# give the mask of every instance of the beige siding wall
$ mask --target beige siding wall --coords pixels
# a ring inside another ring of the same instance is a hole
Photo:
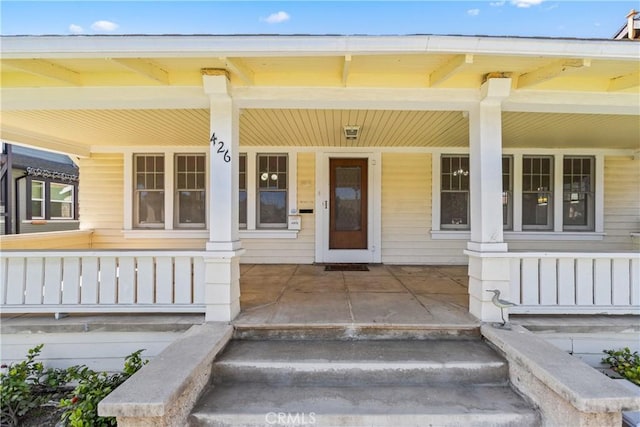
[[[463,253],[467,240],[432,240],[430,232],[431,224],[431,177],[432,155],[428,153],[382,153],[382,262],[389,264],[465,264],[467,260]],[[91,244],[94,249],[158,249],[167,247],[167,239],[125,238],[123,232],[123,156],[119,154],[94,154],[90,158],[81,160],[82,179],[80,183],[80,217],[82,228],[94,229]],[[640,231],[640,162],[629,157],[605,157],[605,198],[604,215],[606,237],[601,241],[590,241],[588,246],[591,251],[624,251],[638,249],[640,239],[632,240],[630,231]],[[296,239],[255,239],[245,238],[242,242],[247,251],[241,260],[245,263],[313,263],[315,259],[315,214],[302,214],[302,228]],[[315,152],[297,153],[297,201],[312,205],[315,198]],[[507,239],[510,250],[580,251],[585,249],[585,241],[511,241]],[[200,250],[204,248],[206,239],[170,239],[171,248]],[[14,247],[2,240],[3,247],[7,249],[63,248],[49,245],[62,243],[57,241],[35,241],[27,246]],[[64,242],[64,248],[76,249],[86,248],[89,243],[85,241]]]
[[[465,264],[467,260],[463,253],[467,241],[445,240],[432,241],[430,232],[431,228],[432,172],[432,154],[405,153],[384,153],[382,157],[382,262],[388,264]]]
[[[92,231],[66,231],[12,235],[8,235],[0,237],[0,250],[29,250],[33,249],[37,250],[44,249],[87,249],[91,248]]]
[[[123,203],[124,173],[124,161],[123,154],[92,154],[90,158],[81,159],[80,164],[81,177],[79,192],[80,219],[82,228],[90,228],[94,230],[93,249],[165,249],[169,247],[179,249],[202,250],[205,246],[205,239],[157,239],[125,238],[123,232],[124,226]]]
[[[286,263],[309,264],[315,261],[315,214],[301,214],[302,221],[301,228],[296,239],[243,239],[243,245],[247,252],[241,258],[241,263]],[[301,201],[314,203],[315,197],[315,153],[297,153],[297,197],[300,206]]]

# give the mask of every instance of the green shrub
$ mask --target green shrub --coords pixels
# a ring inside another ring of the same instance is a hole
[[[45,369],[42,363],[35,360],[40,354],[43,346],[42,344],[29,350],[25,360],[6,366],[2,366],[7,372],[0,372],[0,390],[1,408],[0,425],[17,426],[21,418],[28,412],[38,407],[58,393],[64,392],[67,384],[73,379],[78,367],[72,367],[64,370],[52,368]]]
[[[116,418],[98,417],[97,406],[100,401],[148,362],[140,357],[143,350],[139,350],[126,357],[123,372],[112,374],[105,372],[96,372],[84,366],[73,366],[66,369],[44,368],[43,364],[35,360],[43,348],[42,344],[29,350],[25,360],[8,366],[2,366],[7,371],[0,373],[0,387],[1,413],[0,426],[17,426],[25,415],[51,400],[60,400],[59,406],[66,409],[62,416],[63,423],[72,427],[116,426]],[[74,389],[70,383],[76,384]]]
[[[614,371],[623,377],[639,386],[640,384],[640,356],[636,350],[633,354],[627,346],[623,349],[619,350],[604,350],[604,353],[608,355],[602,359],[602,362],[608,364],[611,368]]]
[[[62,416],[64,423],[73,427],[89,427],[116,426],[116,419],[112,417],[99,417],[97,413],[98,403],[149,361],[141,359],[140,355],[143,350],[139,350],[126,357],[123,372],[112,374],[104,372],[96,372],[85,368],[79,372],[79,382],[72,393],[72,397],[60,400],[60,406],[67,409]]]

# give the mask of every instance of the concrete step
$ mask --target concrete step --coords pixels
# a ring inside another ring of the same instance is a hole
[[[419,385],[429,383],[507,384],[508,370],[507,363],[482,341],[442,340],[417,341],[413,340],[339,341],[277,341],[232,341],[213,367],[213,382],[219,384],[231,384],[245,381],[258,382],[270,385],[329,386]]]
[[[505,426],[532,427],[540,424],[539,415],[508,387],[500,386],[456,385],[332,387],[283,387],[264,384],[241,383],[224,386],[215,386],[196,406],[190,417],[190,426],[233,426],[238,427],[278,425],[348,426],[352,427],[391,426],[399,427],[408,426]]]
[[[413,325],[363,324],[359,325],[349,324],[308,324],[300,325],[282,324],[264,324],[258,325],[250,323],[234,322],[234,338],[242,340],[342,340],[346,341],[361,340],[422,340],[445,339],[449,340],[456,339],[464,340],[480,338],[480,322],[464,324],[435,324],[427,325],[423,324]]]

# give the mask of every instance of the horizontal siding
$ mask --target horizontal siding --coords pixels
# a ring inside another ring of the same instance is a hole
[[[588,250],[592,252],[625,251],[638,250],[638,238],[635,243],[630,235],[631,231],[640,231],[640,162],[630,157],[606,157],[604,168],[605,172],[604,213],[604,231],[605,235],[602,241],[588,241]],[[585,241],[528,241],[509,241],[509,250],[556,251],[576,251],[580,252],[585,250]]]
[[[388,264],[465,264],[467,260],[463,253],[467,241],[441,240],[431,240],[431,218],[432,180],[431,155],[411,153],[406,154],[394,153],[384,153],[382,157],[382,262]]]
[[[4,250],[52,249],[91,249],[92,231],[73,231],[67,231],[25,234],[0,236],[0,247]]]
[[[315,214],[301,214],[301,228],[296,239],[243,239],[243,247],[247,250],[241,259],[241,263],[282,263],[309,264],[315,262]],[[298,201],[315,201],[315,153],[297,153],[297,195]]]
[[[144,349],[142,355],[143,359],[152,359],[156,356],[174,340],[181,336],[183,332],[100,332],[78,333],[67,332],[65,333],[14,333],[2,335],[1,352],[1,362],[7,364],[23,360],[29,349],[44,343],[41,355],[37,360],[42,361],[46,367],[64,368],[78,364],[84,364],[93,370],[102,371],[122,371],[125,357],[137,350]]]

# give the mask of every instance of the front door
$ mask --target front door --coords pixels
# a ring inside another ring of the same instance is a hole
[[[331,158],[329,163],[330,173],[330,190],[329,246],[329,250],[368,250],[368,158]]]

